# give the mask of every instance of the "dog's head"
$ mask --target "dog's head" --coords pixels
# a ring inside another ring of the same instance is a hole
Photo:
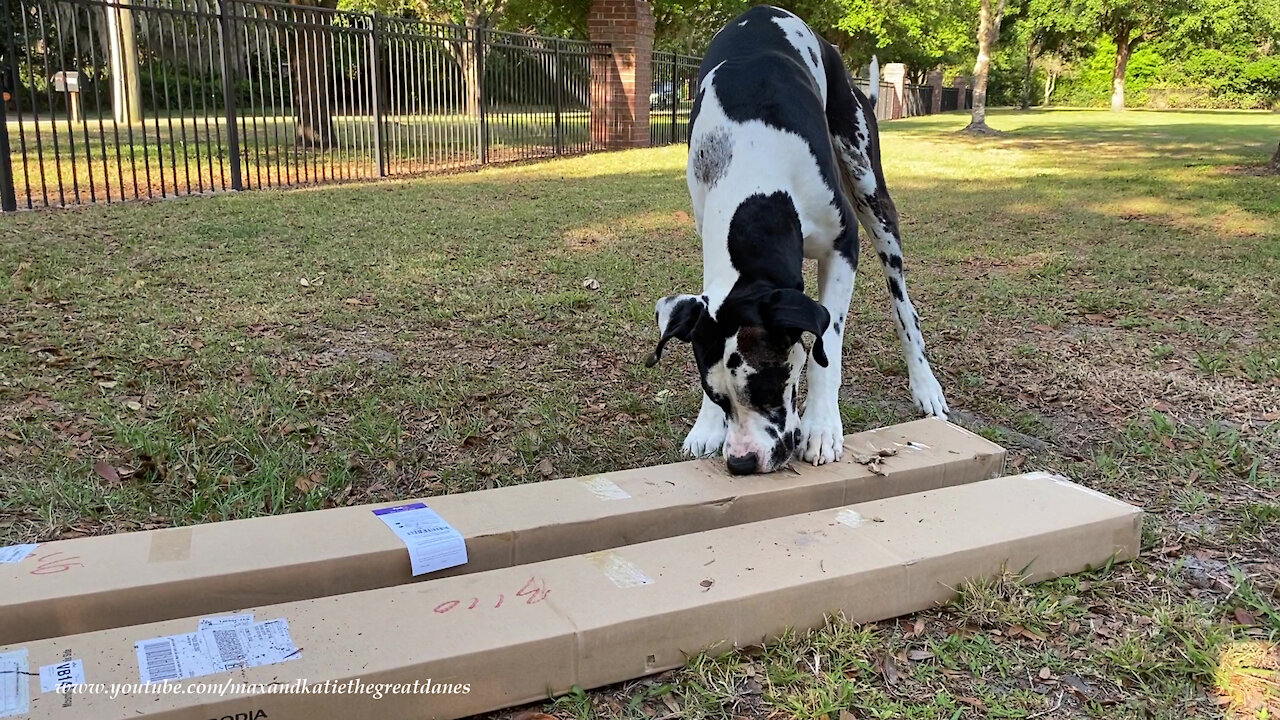
[[[829,312],[799,289],[779,289],[744,297],[730,296],[712,318],[705,296],[673,295],[657,301],[656,315],[661,337],[646,365],[657,364],[667,343],[674,338],[692,344],[702,386],[708,397],[725,411],[728,423],[723,453],[729,470],[736,474],[770,472],[788,465],[799,441],[798,387],[808,354],[801,339],[804,332],[814,334],[813,358],[821,367],[828,365],[821,338],[830,322]]]

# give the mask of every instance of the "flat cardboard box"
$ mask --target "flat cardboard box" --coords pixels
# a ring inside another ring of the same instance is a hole
[[[287,662],[225,672],[169,684],[238,682],[272,684],[277,692],[136,692],[113,699],[104,694],[41,694],[31,679],[30,718],[42,720],[206,720],[213,718],[312,720],[455,718],[546,698],[576,686],[592,688],[681,666],[689,654],[761,643],[792,629],[812,629],[837,612],[856,622],[874,621],[925,609],[950,599],[962,581],[1024,567],[1030,580],[1040,580],[1134,558],[1139,550],[1141,510],[1050,474],[1032,473],[664,539],[591,554],[365,592],[251,609],[258,620],[287,619],[299,655]],[[78,657],[88,683],[137,683],[140,677],[134,642],[194,630],[196,617],[0,648],[0,653],[25,649],[30,670]],[[383,683],[467,685],[466,694],[385,694],[379,699],[353,689],[356,680],[367,685]],[[301,678],[313,688],[345,682],[344,693],[284,693]]]
[[[960,427],[935,419],[926,419],[846,436],[844,460],[817,468],[797,462],[796,470],[745,478],[728,475],[722,460],[702,460],[422,499],[464,536],[469,560],[465,565],[413,578],[406,546],[371,511],[398,502],[44,543],[22,563],[0,565],[0,645],[228,610],[232,608],[287,602],[391,586],[415,580],[478,572],[748,522],[990,478],[1003,472],[1004,449]],[[898,453],[879,462],[881,476],[856,461],[881,449]]]

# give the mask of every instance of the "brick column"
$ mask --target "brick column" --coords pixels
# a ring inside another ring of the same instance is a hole
[[[929,111],[932,114],[937,114],[941,112],[941,108],[943,84],[943,71],[940,69],[935,69],[927,76],[927,83],[932,89],[932,106]]]
[[[888,119],[900,119],[906,115],[905,101],[906,97],[905,90],[906,66],[902,63],[895,62],[884,65],[882,71],[883,81],[893,87],[893,97]]]
[[[649,142],[649,96],[652,85],[652,55],[654,24],[652,8],[649,0],[592,0],[588,21],[589,36],[594,43],[608,43],[608,49],[592,63],[592,101],[591,116],[594,142],[610,149],[647,146]]]
[[[966,101],[966,96],[969,85],[969,79],[964,76],[958,76],[953,82],[953,86],[958,90],[957,105],[958,109],[971,109],[970,106]]]

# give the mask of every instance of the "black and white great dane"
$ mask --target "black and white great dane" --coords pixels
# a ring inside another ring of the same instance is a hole
[[[927,359],[920,327],[905,284],[897,212],[884,183],[874,109],[879,71],[873,59],[870,99],[854,88],[838,51],[796,16],[778,8],[758,5],[729,23],[714,37],[700,69],[698,92],[692,115],[687,177],[697,229],[703,244],[704,277],[702,293],[667,296],[657,302],[656,315],[661,337],[647,364],[655,364],[672,338],[691,343],[705,394],[700,412],[682,447],[687,454],[704,456],[722,452],[732,473],[770,472],[786,465],[797,454],[816,465],[841,459],[843,430],[838,404],[844,329],[858,261],[857,222],[870,234],[887,278],[895,327],[905,355],[913,401],[922,412],[945,418],[949,409]],[[802,258],[817,260],[820,303],[804,294]],[[799,417],[796,394],[807,357],[809,380],[804,417]],[[811,356],[801,340],[803,332],[814,335]]]

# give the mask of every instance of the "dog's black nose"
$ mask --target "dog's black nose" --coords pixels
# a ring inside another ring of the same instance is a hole
[[[742,456],[731,456],[726,459],[727,467],[732,474],[739,475],[744,475],[756,472],[759,464],[757,455],[754,453],[750,453]]]

